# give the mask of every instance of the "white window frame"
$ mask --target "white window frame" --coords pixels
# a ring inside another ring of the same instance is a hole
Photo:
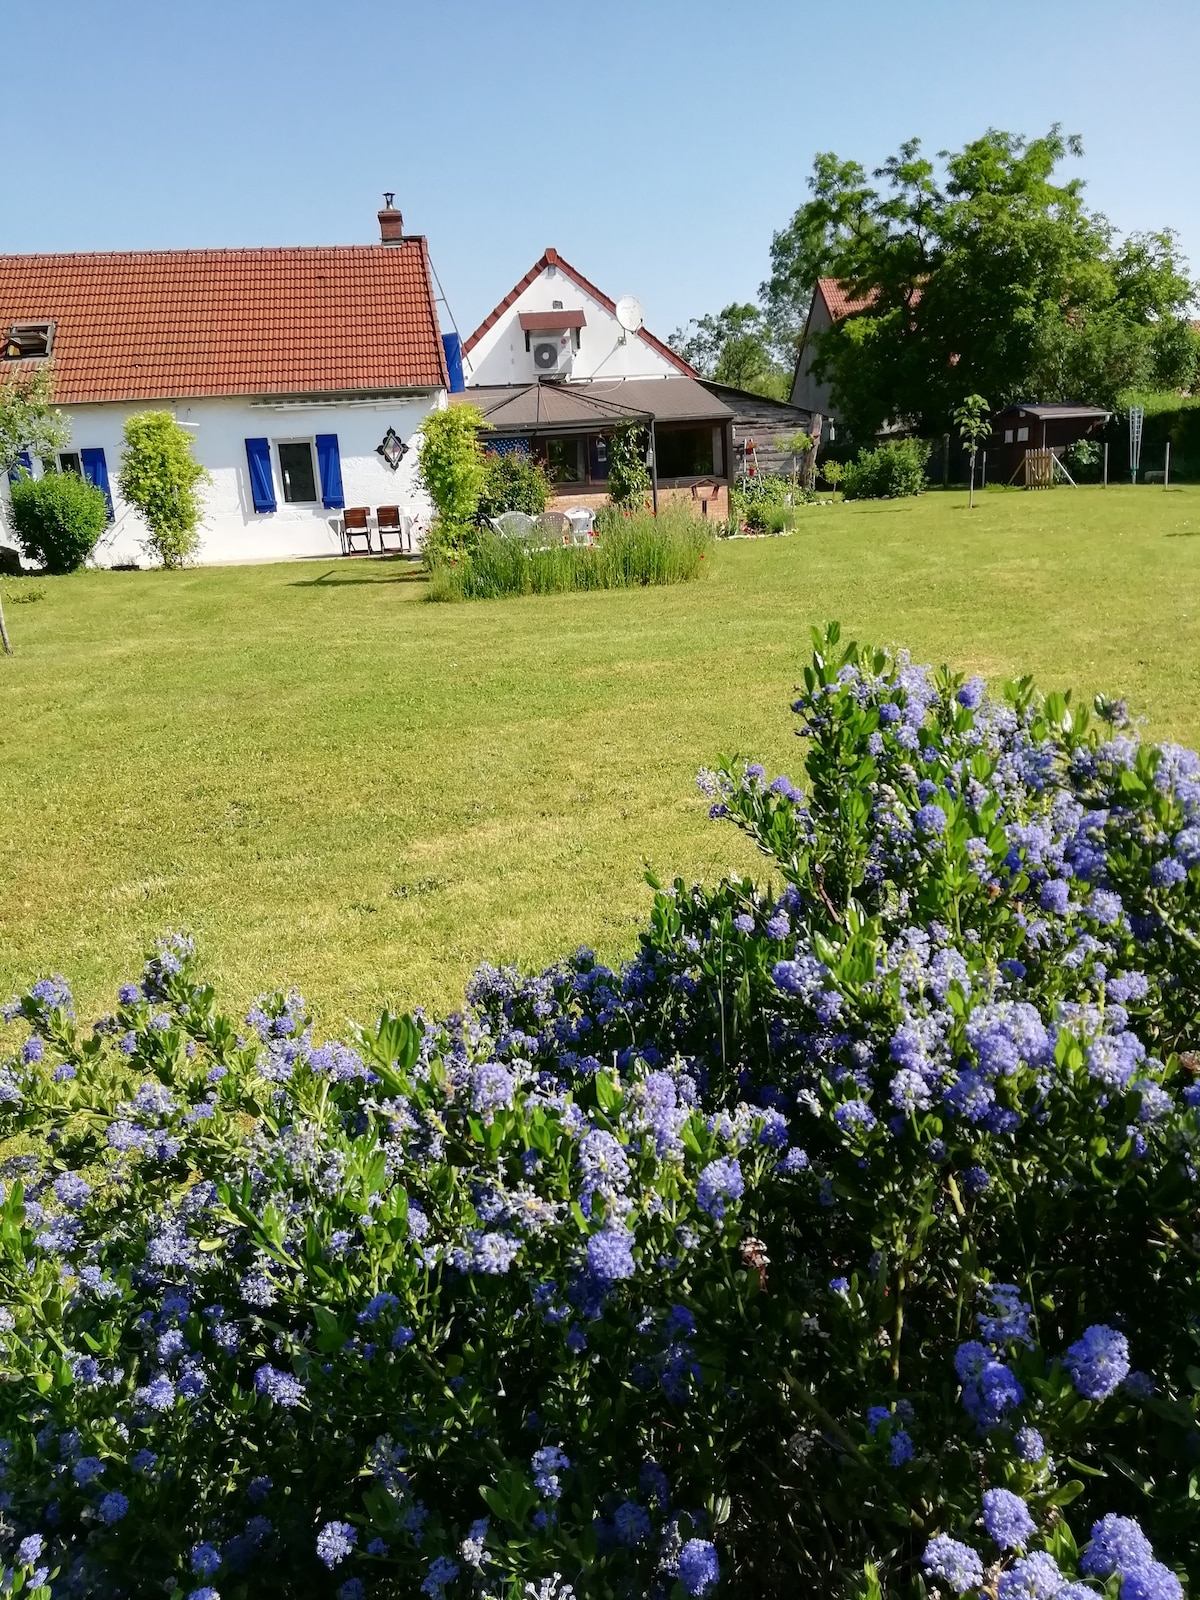
[[[272,438],[272,466],[277,478],[280,506],[321,509],[323,505],[319,459],[316,450],[315,435],[299,435]],[[279,445],[294,445],[305,444],[310,448],[316,498],[310,501],[290,500],[287,496],[285,479],[279,449]]]
[[[82,458],[81,448],[55,452],[56,471],[60,473],[68,471],[76,472],[79,476],[83,477]],[[78,465],[73,467],[67,467],[63,465],[64,457],[71,457]]]
[[[1010,444],[1014,442],[1014,433],[1013,429],[1006,429],[1004,433],[1004,440],[1005,444]]]
[[[1028,427],[1019,427],[1017,430],[1017,443],[1028,442],[1029,438],[1029,431]]]

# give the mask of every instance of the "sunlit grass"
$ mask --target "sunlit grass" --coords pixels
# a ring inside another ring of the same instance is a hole
[[[736,834],[708,822],[692,776],[719,752],[738,751],[798,775],[788,702],[808,650],[808,626],[838,616],[848,635],[909,645],[915,656],[993,675],[1032,670],[1043,683],[1122,691],[1158,734],[1200,741],[1200,488],[987,493],[970,515],[961,496],[804,508],[793,537],[716,546],[706,582],[443,606],[419,604],[425,581],[398,562],[348,561],[39,580],[44,600],[7,609],[18,655],[0,662],[0,991],[50,969],[70,975],[87,1013],[103,1008],[149,938],[167,926],[188,926],[229,1001],[294,980],[334,1023],[383,1002],[453,1005],[480,958],[540,962],[584,940],[612,957],[630,949],[649,900],[642,862],[665,874],[708,875],[751,859]]]

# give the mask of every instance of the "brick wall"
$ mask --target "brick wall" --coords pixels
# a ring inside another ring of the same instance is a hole
[[[713,487],[706,487],[693,494],[691,487],[659,486],[659,507],[669,503],[684,503],[698,516],[704,515],[706,501],[708,518],[722,521],[729,516],[729,493],[727,484],[720,484]],[[610,502],[607,493],[591,491],[587,492],[567,492],[552,494],[547,509],[564,512],[579,506],[598,511]]]

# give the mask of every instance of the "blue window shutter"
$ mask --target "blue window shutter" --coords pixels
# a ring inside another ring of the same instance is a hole
[[[462,344],[461,337],[457,332],[442,335],[449,380],[449,393],[465,392]]]
[[[338,438],[337,434],[316,435],[316,442],[323,507],[327,509],[343,509],[345,504],[343,489]]]
[[[105,453],[102,448],[83,448],[80,453],[82,472],[86,480],[104,492],[108,509],[108,519],[110,523],[114,518],[114,508],[110,488]]]
[[[254,508],[257,512],[273,512],[277,509],[273,481],[269,440],[265,438],[247,438],[245,442]]]
[[[15,483],[24,475],[32,476],[32,460],[29,450],[22,450],[19,455],[17,462],[9,468],[8,477],[10,484]]]

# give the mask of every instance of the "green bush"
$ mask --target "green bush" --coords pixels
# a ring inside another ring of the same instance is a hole
[[[119,481],[122,497],[139,511],[149,532],[144,547],[168,569],[180,568],[195,554],[200,544],[199,526],[202,514],[200,486],[211,481],[208,471],[193,458],[191,435],[165,410],[154,410],[130,416],[124,427],[125,444]]]
[[[526,451],[516,450],[503,454],[488,453],[485,457],[485,477],[478,508],[478,516],[483,519],[494,518],[508,511],[518,511],[535,517],[545,511],[550,491],[550,484],[543,466]]]
[[[422,546],[423,565],[427,571],[434,572],[446,565],[462,560],[473,550],[480,536],[480,528],[475,521],[462,521],[439,515],[432,524]]]
[[[843,494],[845,499],[898,498],[919,495],[925,488],[925,469],[930,453],[930,443],[916,438],[908,438],[861,450],[853,462],[847,464],[842,477]]]
[[[419,459],[420,481],[428,492],[439,520],[453,527],[470,522],[477,514],[487,471],[479,435],[484,419],[476,406],[462,402],[429,414],[423,422]]]
[[[1071,444],[1064,452],[1064,464],[1071,475],[1077,482],[1098,481],[1100,477],[1103,454],[1103,446],[1099,441],[1092,439],[1080,439]]]
[[[794,523],[794,508],[813,499],[813,494],[794,483],[789,476],[765,474],[749,478],[734,485],[730,495],[731,517],[738,527],[756,533],[779,532]]]
[[[498,536],[488,530],[481,531],[473,546],[459,558],[435,566],[428,598],[443,601],[669,584],[699,577],[710,546],[709,531],[703,522],[682,508],[668,507],[656,517],[645,512],[601,514],[599,543],[592,547],[542,543],[546,536],[536,531],[525,539]]]
[[[73,472],[49,473],[37,480],[24,475],[11,487],[11,515],[13,528],[26,556],[53,574],[64,574],[82,567],[94,550],[108,523],[108,503],[103,491]]]

